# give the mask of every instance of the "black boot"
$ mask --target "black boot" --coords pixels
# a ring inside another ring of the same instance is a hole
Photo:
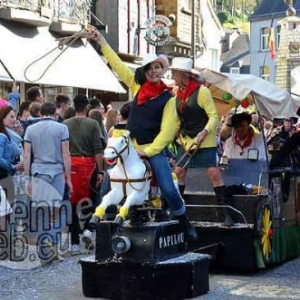
[[[161,198],[161,209],[156,211],[154,215],[154,219],[156,223],[157,222],[170,221],[171,217],[170,219],[169,209],[168,205],[164,198]]]
[[[185,196],[184,195],[185,185],[181,185],[179,184],[178,186],[181,197]]]
[[[228,205],[233,206],[233,199],[232,195],[228,195],[226,186],[224,184],[223,186],[215,187],[214,190],[217,197],[218,203],[221,205]],[[224,224],[225,226],[230,227],[234,226],[233,215],[233,210],[230,208],[226,208],[225,206],[224,211],[225,217]]]
[[[175,217],[184,228],[186,236],[188,241],[196,241],[198,238],[198,236],[195,228],[191,223],[188,218],[186,214],[183,214],[183,215]]]

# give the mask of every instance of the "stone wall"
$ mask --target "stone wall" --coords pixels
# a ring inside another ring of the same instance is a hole
[[[281,88],[291,92],[291,73],[293,69],[300,66],[300,26],[300,18],[293,16],[291,17],[287,17],[280,22],[281,26],[280,43],[277,55],[276,81],[276,85]]]

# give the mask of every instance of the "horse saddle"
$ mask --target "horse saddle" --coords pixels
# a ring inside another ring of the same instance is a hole
[[[146,173],[149,173],[150,175],[151,180],[151,184],[150,184],[153,188],[153,186],[157,186],[157,182],[154,172],[152,172],[152,170],[151,166],[149,162],[146,158],[143,158],[143,162],[146,168]]]

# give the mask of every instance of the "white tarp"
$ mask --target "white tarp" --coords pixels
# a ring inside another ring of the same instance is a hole
[[[0,61],[0,81],[5,81],[10,82],[14,81],[10,78],[9,74],[6,71],[4,67],[2,65]]]
[[[296,112],[300,104],[298,100],[294,98],[285,90],[280,89],[276,85],[253,75],[243,74],[220,73],[206,69],[197,69],[205,81],[221,90],[221,92],[228,92],[232,94],[235,99],[242,100],[250,94],[252,94],[258,110],[262,115],[270,118],[274,117],[279,118],[287,118],[296,116]]]
[[[0,22],[0,34],[2,42],[0,49],[0,57],[3,62],[16,81],[50,85],[67,86],[107,91],[119,93],[125,93],[125,91],[113,73],[90,44],[81,40],[77,41],[63,53],[60,49],[55,49],[59,44],[46,27],[33,28],[18,24]],[[33,62],[41,57],[38,62],[31,66],[25,74],[26,68]],[[54,49],[52,53],[42,58],[45,54]],[[42,75],[48,67],[50,68]]]

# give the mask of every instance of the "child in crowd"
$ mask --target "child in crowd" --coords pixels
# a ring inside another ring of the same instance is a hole
[[[29,116],[27,120],[30,121],[36,121],[41,119],[41,103],[37,102],[32,102],[29,107],[30,116]]]

